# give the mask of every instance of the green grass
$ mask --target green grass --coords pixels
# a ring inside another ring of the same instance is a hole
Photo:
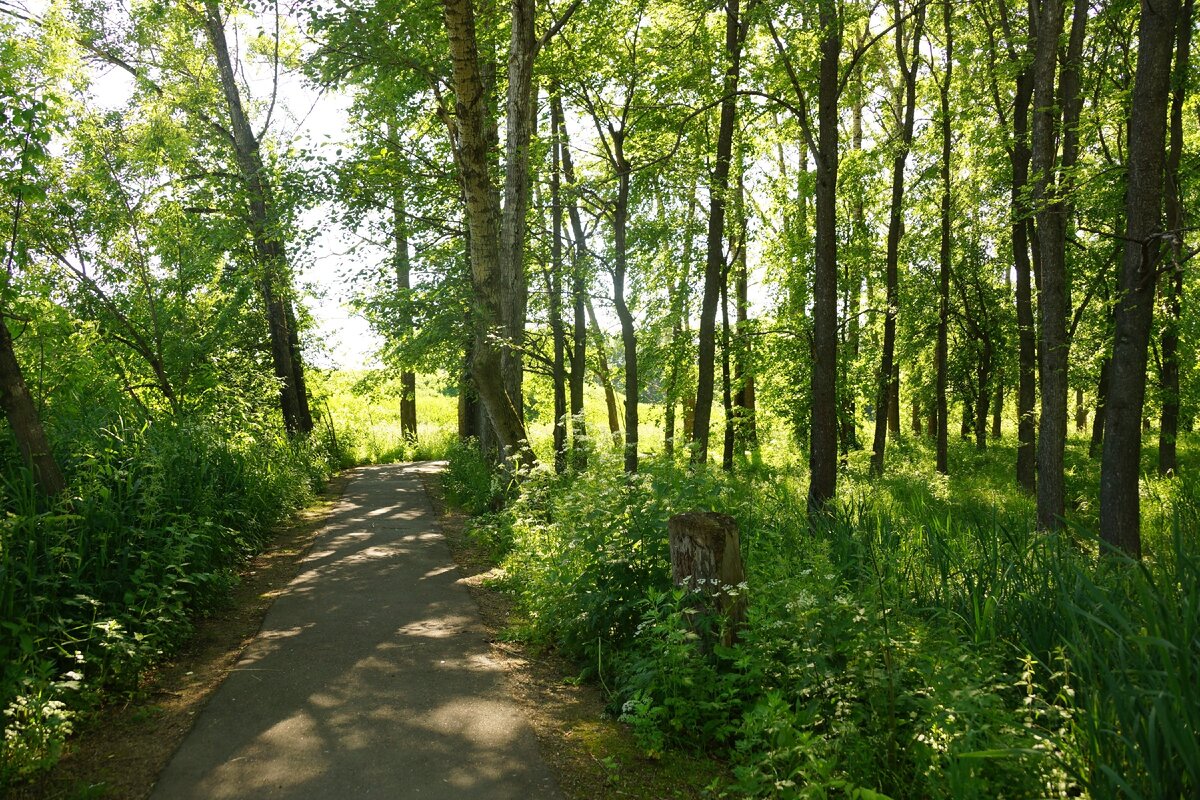
[[[513,635],[558,648],[609,691],[612,710],[630,724],[645,750],[658,755],[679,747],[729,758],[736,777],[726,796],[795,798],[885,795],[895,797],[1184,797],[1196,792],[1200,774],[1194,731],[1200,728],[1200,573],[1199,441],[1191,434],[1181,440],[1182,480],[1154,476],[1154,441],[1147,436],[1143,509],[1146,560],[1140,567],[1100,558],[1095,529],[1098,463],[1087,458],[1085,438],[1068,441],[1068,528],[1059,536],[1035,531],[1033,501],[1014,485],[1015,442],[1010,431],[984,452],[952,436],[949,477],[936,474],[929,440],[907,434],[890,444],[887,476],[869,481],[867,452],[851,452],[842,467],[834,513],[813,525],[805,512],[806,458],[782,433],[784,426],[764,415],[762,449],[740,457],[733,475],[711,468],[697,472],[648,452],[638,477],[624,478],[615,454],[603,447],[585,474],[560,477],[537,471],[502,512],[480,503],[476,532],[506,553],[504,585],[516,598],[522,621]],[[671,513],[695,508],[728,512],[738,519],[748,580],[750,620],[736,648],[705,647],[685,621],[689,600],[670,586],[665,524]],[[451,474],[467,487],[489,480],[486,468],[454,469],[479,457],[454,452]],[[662,437],[651,427],[646,442]]]

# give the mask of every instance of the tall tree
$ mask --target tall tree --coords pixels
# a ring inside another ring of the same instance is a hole
[[[1126,232],[1115,318],[1115,332],[1110,369],[1100,485],[1100,534],[1106,543],[1132,557],[1141,557],[1139,476],[1140,470],[1141,423],[1144,409],[1147,357],[1158,267],[1164,242],[1162,211],[1164,152],[1172,57],[1180,9],[1179,0],[1161,0],[1143,5],[1138,27],[1138,51],[1129,129],[1138,133],[1129,140],[1126,203]]]
[[[738,104],[737,96],[741,72],[742,51],[748,27],[748,17],[742,17],[740,0],[725,0],[724,67],[715,158],[709,184],[709,213],[706,258],[698,337],[698,376],[695,412],[692,463],[707,464],[711,414],[715,382],[716,316],[725,264],[725,222],[734,133]]]
[[[905,14],[899,2],[892,4],[895,23],[895,52],[903,84],[903,113],[897,133],[892,164],[892,182],[885,269],[886,299],[883,346],[880,363],[871,467],[872,475],[883,475],[888,422],[893,394],[893,377],[895,364],[896,322],[899,309],[899,286],[898,273],[900,241],[903,229],[903,207],[906,165],[912,142],[915,123],[916,97],[916,82],[925,15],[925,1],[919,0],[914,12],[910,39],[906,34]],[[948,93],[949,71],[947,67],[946,85],[941,89]],[[943,112],[948,108],[943,99]],[[946,57],[949,64],[949,43]]]
[[[943,474],[948,474],[948,414],[947,391],[949,290],[951,266],[951,178],[952,134],[949,98],[953,73],[953,27],[949,2],[943,2],[943,23],[945,40],[944,73],[939,86],[940,98],[941,156],[941,230],[939,256],[939,293],[937,335],[935,360],[936,366],[936,470]]]
[[[1169,146],[1166,167],[1167,188],[1165,198],[1167,232],[1171,234],[1170,261],[1163,277],[1164,303],[1166,313],[1161,338],[1161,367],[1160,376],[1161,410],[1158,453],[1158,470],[1160,475],[1170,475],[1178,469],[1177,446],[1180,400],[1179,331],[1182,321],[1182,307],[1184,291],[1184,211],[1181,166],[1184,138],[1183,109],[1189,77],[1193,0],[1184,0],[1180,16],[1173,70],[1170,110]]]
[[[474,332],[471,369],[479,395],[493,424],[505,458],[518,458],[523,464],[533,463],[523,417],[521,346],[524,338],[527,293],[524,257],[530,169],[530,146],[533,124],[533,65],[538,51],[580,5],[576,1],[540,40],[535,31],[535,0],[513,0],[507,78],[503,195],[493,176],[493,131],[495,124],[478,46],[475,10],[473,0],[444,0],[443,11],[452,64],[452,84],[455,96],[454,115],[443,115],[450,133],[464,198],[469,240],[474,305],[472,317]]]
[[[280,389],[280,400],[286,426],[290,432],[308,434],[314,427],[309,409],[302,361],[295,329],[295,316],[291,306],[291,279],[287,261],[286,244],[281,235],[281,222],[276,211],[270,177],[262,159],[260,139],[254,132],[246,115],[226,37],[224,20],[217,0],[204,0],[204,27],[215,58],[220,85],[227,107],[230,137],[238,170],[247,192],[247,221],[261,273],[260,284],[268,321],[273,362]]]

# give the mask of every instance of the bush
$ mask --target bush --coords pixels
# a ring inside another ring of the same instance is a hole
[[[0,498],[7,513],[0,523],[0,707],[4,712],[0,760],[0,786],[53,764],[76,716],[94,706],[103,692],[134,692],[143,669],[179,644],[191,629],[190,618],[220,602],[236,578],[235,569],[263,545],[272,526],[309,499],[331,470],[333,458],[318,440],[291,442],[270,428],[234,436],[204,424],[186,421],[128,429],[114,426],[75,446],[70,481],[75,497],[48,511],[36,507],[27,474],[12,466],[3,473],[11,477]]]

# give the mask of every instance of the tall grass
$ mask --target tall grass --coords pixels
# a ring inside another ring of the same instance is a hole
[[[562,477],[536,473],[504,511],[481,518],[476,528],[506,551],[504,581],[522,614],[517,634],[563,651],[609,691],[612,709],[626,719],[651,753],[673,745],[720,752],[733,761],[736,779],[729,796],[826,797],[873,791],[904,798],[1035,797],[1192,797],[1200,790],[1200,593],[1197,480],[1151,481],[1145,519],[1148,560],[1138,566],[1104,555],[1091,529],[1092,510],[1079,501],[1068,530],[1052,536],[1034,530],[1031,500],[1010,487],[1011,446],[982,454],[955,442],[953,477],[936,477],[924,442],[904,439],[890,454],[888,478],[869,483],[863,454],[850,456],[833,513],[812,524],[804,508],[805,474],[786,453],[745,460],[733,476],[714,470],[686,471],[672,461],[648,456],[638,476],[624,477],[615,458],[599,453],[587,473]],[[686,599],[670,586],[665,527],[672,512],[702,507],[732,514],[740,523],[751,614],[736,648],[702,647],[683,620]],[[1073,490],[1082,498],[1094,491],[1094,469],[1073,441]],[[476,469],[453,472],[460,483],[486,484],[487,472]]]
[[[53,764],[79,713],[95,705],[104,692],[135,690],[142,669],[178,644],[189,633],[192,616],[220,601],[233,581],[237,565],[262,546],[269,529],[286,514],[305,503],[335,465],[336,457],[322,440],[290,441],[271,428],[233,433],[198,422],[185,421],[128,428],[117,424],[72,444],[70,470],[71,497],[48,510],[38,507],[29,478],[10,456],[4,467],[0,501],[5,513],[0,522],[0,706],[4,736],[0,744],[0,787]]]

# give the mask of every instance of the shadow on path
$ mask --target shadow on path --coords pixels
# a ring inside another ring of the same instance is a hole
[[[269,611],[262,630],[200,714],[193,729],[158,780],[152,800],[247,798],[560,798],[559,792],[539,753],[535,737],[506,691],[502,668],[492,660],[476,608],[459,578],[417,474],[438,468],[426,463],[362,468],[356,474],[295,578]]]

